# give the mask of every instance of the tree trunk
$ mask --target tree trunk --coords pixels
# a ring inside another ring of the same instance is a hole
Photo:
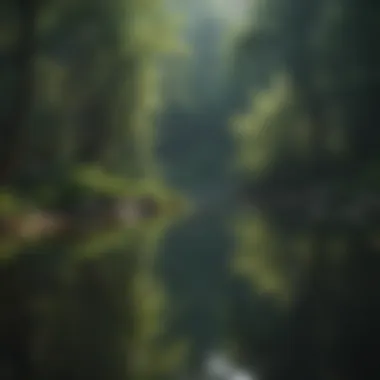
[[[13,55],[12,60],[17,68],[18,72],[17,94],[10,110],[3,120],[1,128],[0,145],[0,185],[8,185],[11,177],[19,164],[22,157],[23,142],[25,139],[26,128],[33,107],[34,67],[33,63],[36,44],[36,16],[37,7],[36,0],[18,0],[19,20],[19,39],[17,48]]]

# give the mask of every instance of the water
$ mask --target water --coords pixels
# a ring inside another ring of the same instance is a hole
[[[180,312],[173,318],[172,323],[180,329],[194,345],[192,355],[194,363],[198,363],[202,354],[217,345],[223,340],[226,329],[225,322],[226,317],[224,309],[228,292],[229,266],[229,258],[232,250],[233,240],[228,227],[228,213],[219,211],[212,213],[197,213],[174,228],[168,233],[159,253],[159,270],[174,304],[180,306]]]

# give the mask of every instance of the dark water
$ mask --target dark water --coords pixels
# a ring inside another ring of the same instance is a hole
[[[222,211],[215,210],[210,212],[200,212],[170,230],[160,250],[158,268],[165,282],[167,289],[172,298],[174,304],[180,311],[171,320],[174,330],[185,334],[193,345],[192,360],[194,364],[199,363],[204,353],[219,346],[225,337],[227,329],[225,308],[228,294],[229,274],[229,261],[233,248],[234,241],[229,224],[230,220],[228,210]]]
[[[163,280],[175,311],[168,310],[170,326],[169,334],[177,334],[186,338],[191,348],[189,364],[194,367],[199,367],[206,353],[224,345],[230,328],[228,311],[231,289],[231,271],[230,262],[234,251],[235,239],[232,226],[232,219],[237,213],[235,189],[237,182],[230,168],[234,154],[233,143],[227,127],[228,117],[231,112],[230,106],[224,106],[221,98],[218,105],[206,106],[196,111],[182,111],[168,110],[159,127],[162,143],[157,153],[162,164],[167,181],[184,193],[194,206],[194,211],[182,221],[172,226],[167,232],[158,252],[157,270]],[[177,148],[173,150],[165,149],[166,145]]]
[[[132,328],[130,283],[133,266],[132,255],[127,253],[132,248],[125,234],[118,242],[99,250],[89,247],[87,242],[72,236],[62,236],[21,250],[0,262],[0,276],[1,280],[0,293],[1,314],[0,333],[0,379],[63,379],[90,378],[94,379],[117,378],[125,378],[128,337]]]

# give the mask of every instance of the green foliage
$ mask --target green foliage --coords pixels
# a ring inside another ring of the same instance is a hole
[[[254,282],[263,293],[276,294],[286,294],[289,284],[285,283],[287,279],[284,273],[280,272],[284,269],[279,264],[277,255],[281,254],[278,250],[275,239],[273,239],[273,232],[270,231],[263,220],[256,216],[246,220],[241,220],[236,227],[237,237],[239,243],[236,253],[236,257],[235,270],[240,274],[246,276]]]
[[[375,99],[379,93],[378,79],[374,69],[379,64],[379,55],[371,45],[379,31],[378,6],[370,1],[358,5],[351,1],[308,1],[289,0],[282,2],[266,0],[258,7],[256,21],[242,43],[236,72],[245,71],[239,83],[241,96],[253,88],[253,101],[246,112],[237,116],[232,126],[238,153],[238,170],[254,189],[263,188],[270,194],[261,198],[252,190],[247,190],[249,200],[258,210],[248,218],[241,216],[237,229],[237,265],[250,280],[256,292],[271,289],[274,294],[288,294],[288,319],[283,329],[289,332],[295,348],[287,357],[288,349],[280,345],[287,340],[279,335],[274,343],[269,336],[264,339],[274,352],[264,372],[272,379],[315,379],[338,378],[353,379],[368,368],[370,350],[360,351],[356,347],[367,347],[379,339],[374,315],[378,307],[378,283],[367,265],[379,267],[378,250],[367,234],[377,225],[378,210],[377,205],[358,222],[347,215],[336,217],[345,199],[352,198],[359,202],[363,195],[378,193],[379,152],[373,141],[378,139],[378,110]],[[255,341],[249,342],[241,330],[238,340],[254,364]],[[326,216],[309,223],[302,211],[308,207]],[[368,315],[351,313],[360,298],[366,306]],[[355,365],[348,364],[347,357],[355,358]],[[306,200],[305,191],[315,194]],[[369,281],[372,285],[371,290],[363,284]],[[301,215],[293,225],[294,215]],[[342,342],[349,342],[350,349]],[[323,197],[329,200],[323,204]]]
[[[18,1],[0,6],[0,98],[0,150],[1,172],[0,219],[6,223],[36,207],[54,214],[63,210],[77,216],[87,205],[103,199],[137,201],[145,197],[156,200],[159,210],[158,220],[139,220],[132,225],[115,227],[106,225],[101,230],[86,232],[86,226],[68,226],[70,230],[35,242],[1,235],[0,270],[5,286],[0,288],[1,307],[5,309],[6,322],[0,324],[0,339],[21,349],[29,346],[33,356],[27,376],[35,375],[40,379],[60,379],[99,378],[120,379],[171,372],[179,360],[176,355],[178,347],[165,347],[155,342],[162,331],[162,305],[163,291],[155,281],[152,267],[157,240],[164,232],[172,217],[177,217],[187,205],[180,194],[169,189],[162,179],[154,155],[156,115],[164,105],[161,101],[160,65],[166,57],[187,54],[186,50],[177,37],[178,22],[169,14],[162,1],[120,0],[50,1],[28,3],[29,13],[18,7]],[[136,355],[144,365],[143,369],[134,368],[133,359]],[[29,331],[23,320],[35,322],[33,331]],[[14,307],[6,302],[7,297],[15,298]],[[31,28],[27,36],[21,24]],[[26,367],[28,363],[18,363],[17,367]]]
[[[149,226],[145,225],[142,230],[144,236],[140,243],[138,262],[139,270],[134,278],[134,310],[137,323],[134,329],[133,352],[133,367],[137,378],[146,379],[152,379],[176,375],[183,366],[187,356],[188,345],[182,339],[166,342],[161,339],[165,333],[169,332],[171,327],[167,325],[167,310],[171,305],[160,280],[155,273],[155,253],[167,231],[174,221],[169,217],[164,217],[151,222]]]
[[[235,117],[232,124],[234,135],[239,146],[240,160],[239,165],[243,170],[247,170],[258,174],[262,172],[268,165],[272,164],[276,157],[282,153],[285,149],[294,148],[294,140],[298,138],[300,140],[299,145],[300,149],[304,148],[307,142],[301,140],[306,138],[302,134],[307,136],[307,124],[300,119],[292,97],[292,89],[288,79],[283,74],[275,78],[273,85],[267,91],[262,91],[256,96],[252,96],[252,105],[245,115]],[[293,146],[289,147],[292,141]]]
[[[18,214],[26,209],[27,205],[25,201],[18,198],[12,194],[12,193],[4,191],[0,193],[0,216],[1,218]]]

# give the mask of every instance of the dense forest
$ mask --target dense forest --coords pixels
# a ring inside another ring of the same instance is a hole
[[[380,378],[380,367],[374,354],[380,341],[379,220],[379,175],[380,165],[377,96],[380,91],[378,73],[380,54],[375,43],[380,19],[380,5],[372,0],[124,0],[38,1],[4,0],[0,6],[0,378],[5,380],[130,379],[202,379],[205,355],[221,349],[239,366],[263,380],[348,380]],[[209,380],[235,380],[232,374],[207,375]]]
[[[251,317],[250,335],[244,327],[238,332],[242,358],[263,368],[264,377],[274,379],[350,379],[379,377],[380,368],[373,355],[379,343],[379,320],[380,305],[378,272],[380,264],[378,238],[379,206],[378,192],[379,180],[379,135],[376,99],[380,89],[378,79],[379,53],[374,40],[379,27],[379,4],[371,1],[303,1],[291,0],[280,2],[268,0],[255,10],[258,21],[240,43],[238,91],[249,93],[246,109],[234,118],[232,127],[241,150],[238,160],[245,183],[241,195],[246,211],[238,224],[240,239],[236,269],[250,278],[257,293],[264,293],[268,299],[259,312],[256,308]],[[257,314],[266,313],[272,321],[265,334],[255,321]],[[247,212],[247,207],[255,211]]]
[[[0,174],[1,267],[0,378],[5,379],[56,379],[150,377],[170,372],[184,349],[180,338],[160,346],[161,325],[164,296],[152,271],[152,252],[169,219],[179,214],[184,205],[179,195],[164,184],[153,156],[154,118],[160,107],[159,64],[166,56],[183,54],[180,41],[176,40],[176,20],[159,1],[84,1],[78,2],[53,0],[41,2],[6,1],[1,3],[0,86],[1,105]]]

